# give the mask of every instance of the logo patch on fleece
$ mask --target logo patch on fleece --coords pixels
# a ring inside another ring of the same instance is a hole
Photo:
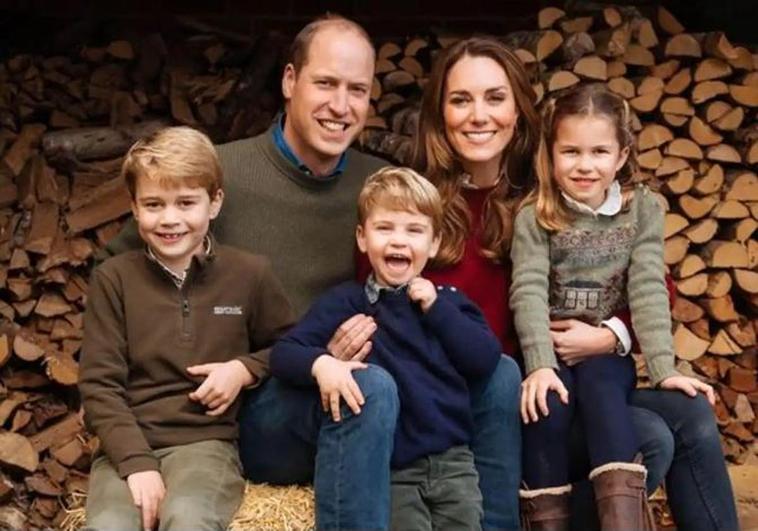
[[[213,311],[214,315],[242,315],[243,311],[241,306],[214,306]]]

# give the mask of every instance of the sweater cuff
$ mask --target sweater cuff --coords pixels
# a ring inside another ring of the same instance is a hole
[[[252,376],[254,381],[250,385],[245,387],[245,389],[250,389],[258,387],[270,374],[268,363],[249,354],[245,354],[236,357],[235,359],[241,362]],[[266,353],[266,358],[268,358],[268,353]],[[265,350],[270,351],[270,348]]]
[[[657,387],[665,379],[672,376],[676,376],[680,374],[676,369],[673,362],[673,357],[668,356],[663,360],[646,360],[647,370],[653,387]]]
[[[323,348],[308,348],[294,356],[279,355],[272,366],[275,369],[273,373],[275,376],[295,385],[308,386],[317,384],[312,374],[313,365],[317,359],[323,355],[331,355]]]
[[[527,376],[538,369],[547,368],[551,368],[558,371],[559,367],[556,356],[551,351],[550,355],[524,356],[525,376]]]
[[[117,468],[118,475],[123,479],[134,473],[146,471],[159,470],[159,460],[155,457],[151,455],[139,455],[137,456],[129,457],[118,463]]]

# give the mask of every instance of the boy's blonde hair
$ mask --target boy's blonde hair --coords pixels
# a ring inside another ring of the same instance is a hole
[[[145,178],[158,182],[160,186],[173,188],[183,186],[204,188],[212,199],[223,186],[223,172],[215,149],[209,138],[200,131],[184,126],[163,128],[136,142],[129,150],[122,165],[121,174],[133,200],[136,196],[137,178]]]
[[[396,210],[416,212],[431,218],[434,235],[438,235],[441,227],[442,219],[442,205],[440,196],[436,188],[433,184],[413,170],[405,167],[385,167],[368,177],[359,195],[358,202],[358,214],[359,224],[363,225],[373,209],[377,207],[381,207],[391,210]]]
[[[537,189],[525,202],[536,201],[535,210],[538,223],[547,231],[557,231],[566,228],[574,218],[572,211],[562,201],[560,188],[554,181],[553,172],[552,149],[560,121],[566,117],[578,116],[602,117],[609,120],[613,126],[620,149],[629,149],[629,154],[624,165],[616,174],[616,179],[622,187],[625,203],[630,198],[631,181],[637,166],[634,137],[631,127],[631,113],[628,103],[624,99],[610,91],[604,84],[595,83],[574,87],[556,98],[547,101],[542,112],[542,127],[541,136],[535,159],[535,167],[538,183]]]

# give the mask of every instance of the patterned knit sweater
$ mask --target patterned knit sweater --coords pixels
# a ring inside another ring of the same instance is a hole
[[[555,232],[549,232],[540,227],[535,216],[534,204],[526,206],[516,217],[511,255],[513,266],[510,302],[524,357],[527,374],[544,367],[558,368],[549,331],[549,320],[574,318],[595,325],[628,305],[631,311],[633,327],[646,360],[649,374],[654,385],[675,374],[670,314],[663,259],[663,209],[646,187],[639,187],[627,207],[614,216],[595,215],[577,212],[570,228]]]

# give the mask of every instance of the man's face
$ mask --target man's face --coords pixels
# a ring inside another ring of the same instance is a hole
[[[283,79],[283,93],[287,101],[284,134],[286,140],[296,155],[317,175],[327,174],[333,170],[340,158],[364,126],[369,108],[370,92],[374,70],[374,53],[370,44],[354,31],[338,27],[324,27],[312,39],[305,63],[297,73],[291,64],[286,67]]]

